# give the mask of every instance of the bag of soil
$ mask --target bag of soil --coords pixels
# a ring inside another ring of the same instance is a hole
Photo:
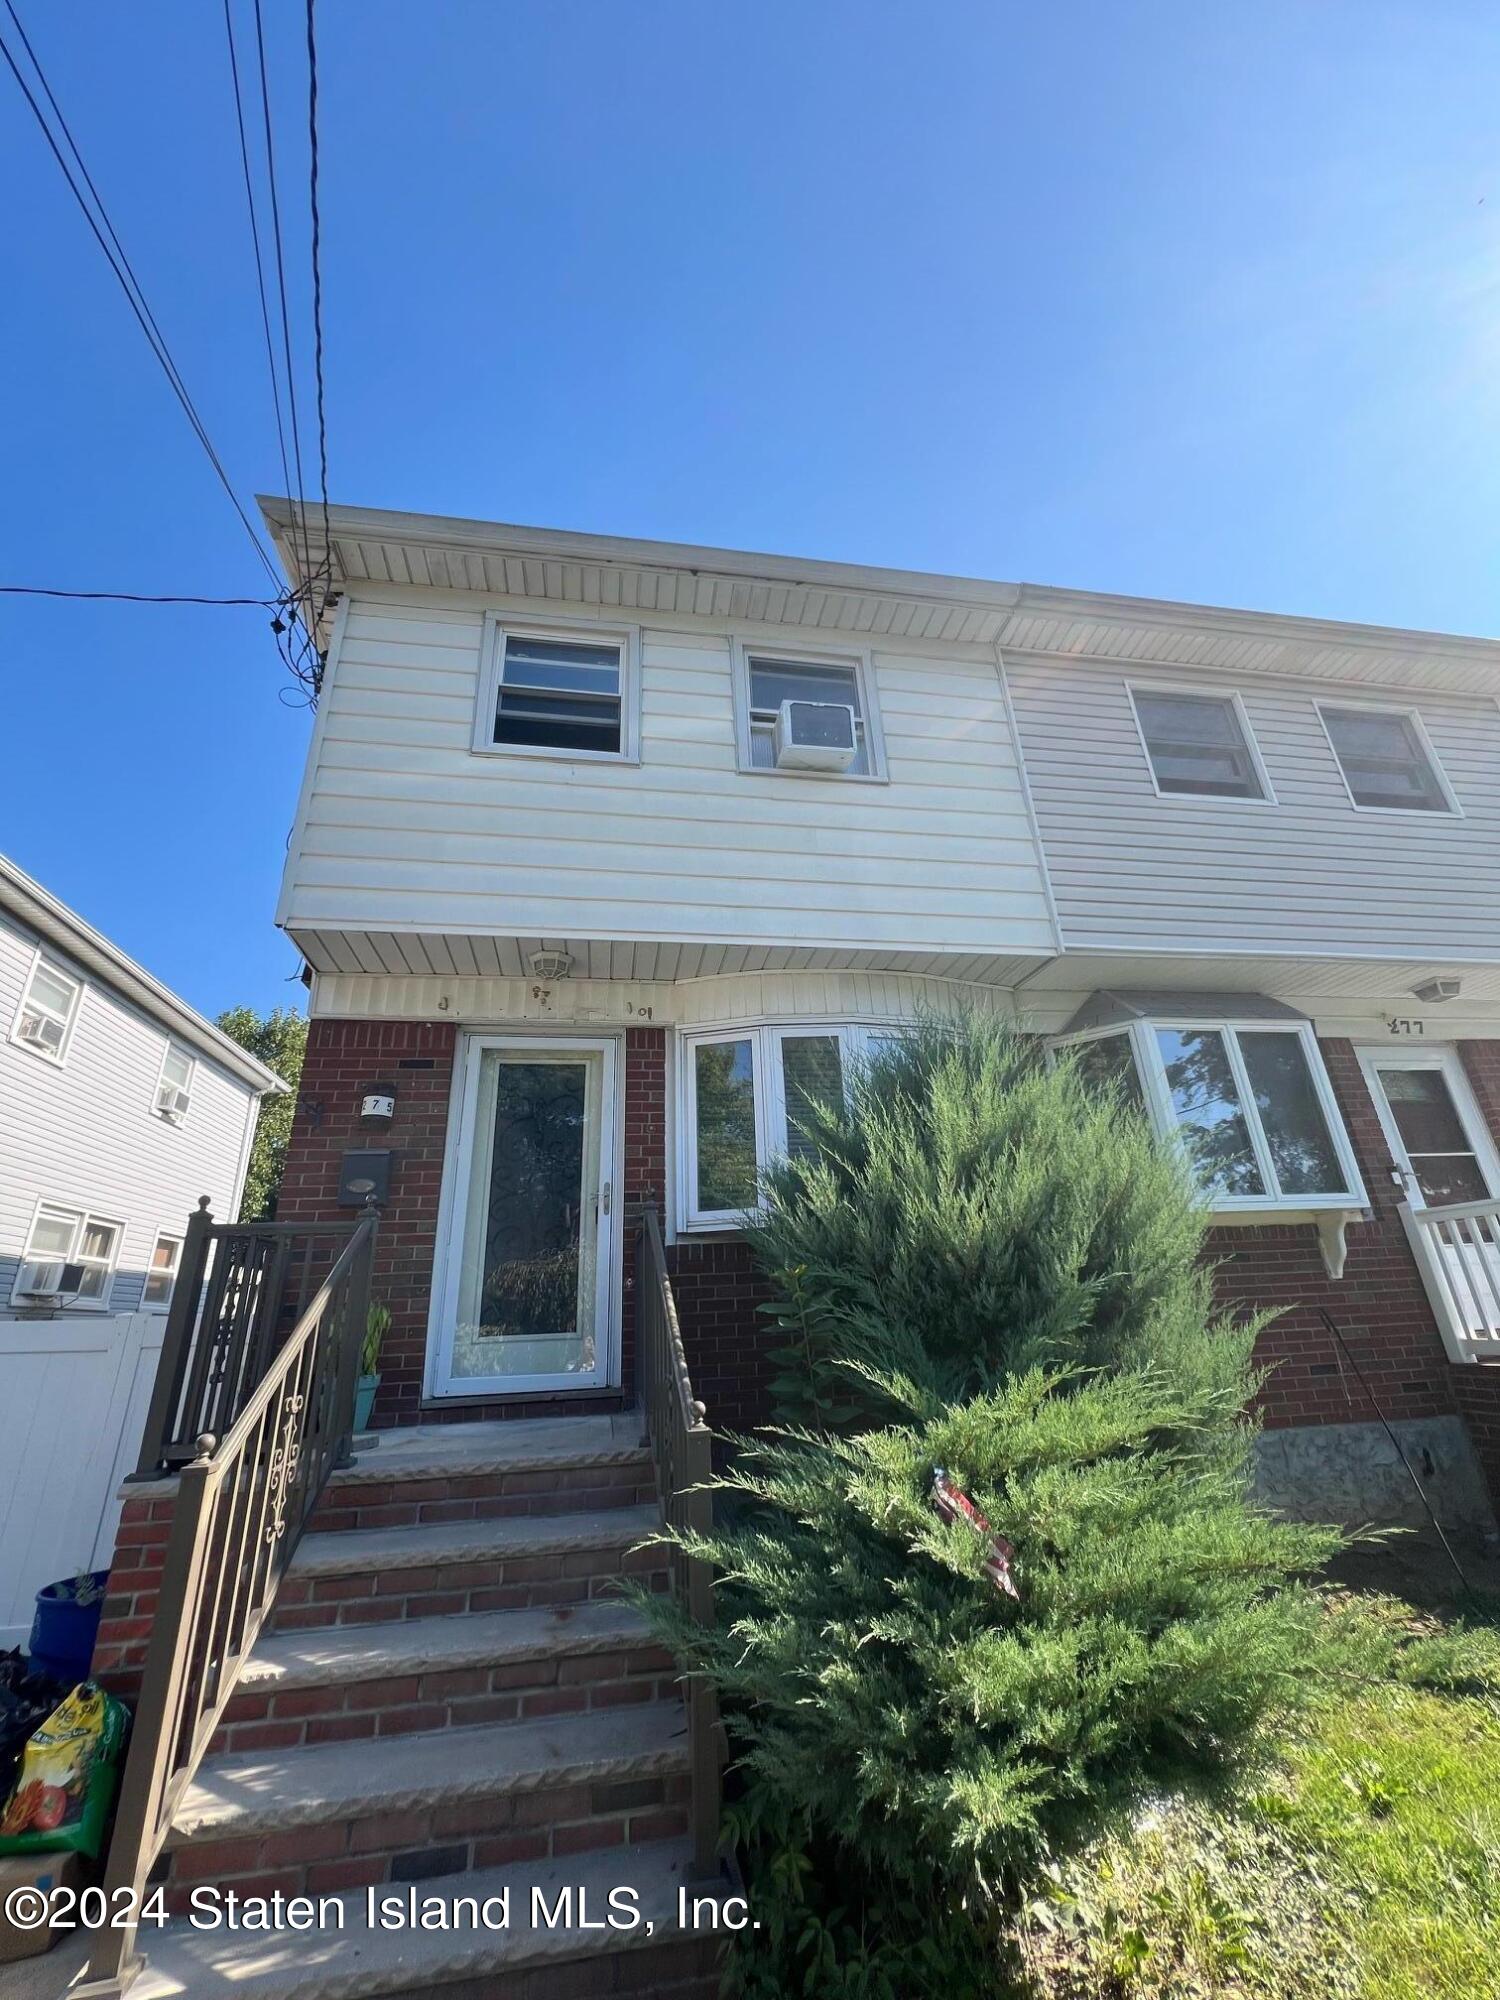
[[[25,1747],[19,1772],[0,1816],[0,1855],[69,1850],[94,1858],[98,1855],[115,1789],[127,1723],[125,1707],[90,1681],[77,1685],[32,1734]]]

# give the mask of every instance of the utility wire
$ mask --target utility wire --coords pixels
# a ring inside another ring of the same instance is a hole
[[[9,584],[0,584],[0,595],[35,597],[76,601],[100,601],[160,605],[187,605],[225,607],[253,607],[278,611],[285,608],[285,597],[226,597],[191,595],[152,594],[114,591],[93,591]]]
[[[314,11],[316,0],[306,0],[306,31],[309,75],[309,120],[312,292],[317,423],[325,572],[331,576],[331,537],[329,513],[327,434],[325,404],[324,356],[320,251],[321,235],[319,200],[318,88]]]
[[[311,571],[310,547],[307,534],[305,492],[288,308],[283,241],[279,209],[261,0],[254,0],[254,17],[275,260],[292,442],[292,451],[296,474],[297,509],[303,544],[304,566]]]
[[[231,0],[224,0],[224,16],[240,150],[263,330],[268,364],[284,491],[291,493],[291,481],[279,383],[266,287],[264,262],[250,160],[241,83],[232,18]]]
[[[222,462],[197,411],[95,184],[11,0],[2,1],[98,214],[97,218],[11,48],[0,34],[0,50],[148,342],[272,582],[278,583],[277,573],[254,526],[235,493]]]

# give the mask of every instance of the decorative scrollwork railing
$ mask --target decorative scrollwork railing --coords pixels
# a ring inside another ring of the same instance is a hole
[[[199,1436],[225,1436],[280,1350],[290,1328],[301,1320],[313,1293],[359,1225],[355,1220],[324,1223],[214,1223],[205,1196],[187,1225],[135,1478],[152,1479],[192,1461]]]
[[[377,1218],[372,1209],[354,1228],[347,1243],[221,1439],[205,1433],[180,1473],[157,1608],[122,1783],[105,1884],[110,1910],[135,1909],[179,1804],[201,1761],[274,1600],[284,1572],[332,1470],[349,1457],[359,1358],[366,1325]],[[122,1993],[138,1968],[134,1925],[102,1933],[90,1969],[89,1991]]]
[[[712,1528],[711,1435],[703,1404],[694,1398],[656,1213],[648,1208],[642,1215],[636,1262],[637,1375],[664,1517],[668,1525],[704,1533]],[[683,1681],[692,1787],[692,1833],[696,1873],[703,1878],[718,1874],[722,1758],[717,1703],[711,1685],[690,1674]],[[713,1575],[709,1563],[674,1546],[668,1560],[673,1593],[694,1620],[708,1626],[713,1620]]]

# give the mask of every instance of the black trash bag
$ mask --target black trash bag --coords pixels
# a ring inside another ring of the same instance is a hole
[[[10,1792],[25,1746],[35,1729],[50,1715],[69,1690],[51,1675],[32,1669],[29,1660],[19,1649],[8,1651],[0,1651],[0,1799]]]

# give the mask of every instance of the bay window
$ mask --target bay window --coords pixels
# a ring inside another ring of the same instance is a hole
[[[1310,1023],[1276,1018],[1273,1002],[1262,1019],[1229,1016],[1176,1018],[1162,1011],[1066,1034],[1055,1045],[1073,1053],[1087,1082],[1115,1088],[1163,1134],[1179,1142],[1209,1205],[1215,1212],[1359,1208],[1366,1197]]]
[[[685,1227],[732,1227],[758,1203],[759,1175],[772,1158],[809,1155],[808,1116],[812,1106],[840,1101],[853,1064],[875,1052],[898,1031],[841,1024],[809,1023],[690,1033],[683,1039],[681,1185],[679,1212]]]

